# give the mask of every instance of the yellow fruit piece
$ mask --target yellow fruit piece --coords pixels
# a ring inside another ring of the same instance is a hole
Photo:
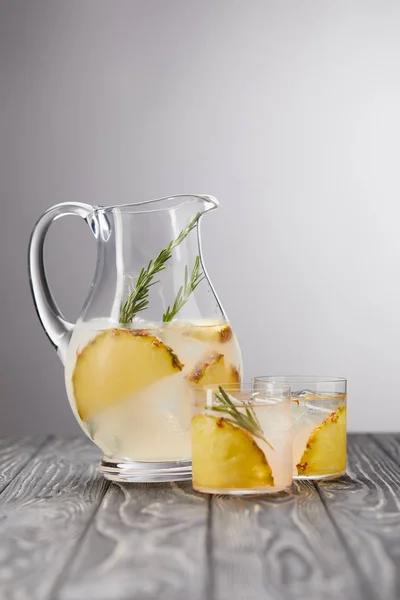
[[[300,461],[297,465],[297,471],[300,476],[320,476],[341,473],[346,470],[346,406],[342,405],[337,410],[333,412],[311,433]]]
[[[195,487],[215,489],[249,489],[275,485],[271,469],[263,452],[247,431],[240,429],[221,417],[214,417],[203,414],[198,414],[192,418],[191,426],[192,446],[192,462],[193,482]]]
[[[117,403],[126,397],[150,385],[160,379],[171,375],[182,370],[183,366],[176,355],[158,338],[143,330],[110,329],[98,334],[83,350],[78,356],[72,378],[75,400],[80,419],[85,420],[97,413]]]
[[[224,325],[200,326],[189,327],[185,332],[185,334],[198,340],[206,342],[225,343],[232,339],[233,333],[230,325],[226,324]]]
[[[187,377],[188,381],[194,386],[203,388],[204,387],[227,384],[236,384],[240,383],[240,374],[236,367],[230,364],[226,364],[224,355],[217,352],[211,352],[208,356],[197,364]]]

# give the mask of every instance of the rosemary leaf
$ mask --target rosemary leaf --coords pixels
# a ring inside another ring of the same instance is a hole
[[[220,406],[213,406],[211,410],[218,412],[223,412],[229,415],[232,419],[225,419],[232,424],[238,426],[247,431],[253,436],[263,440],[272,450],[275,450],[274,446],[265,438],[263,430],[254,410],[252,406],[247,402],[243,402],[245,409],[245,413],[240,412],[224,389],[219,385],[219,394],[215,393],[215,396],[220,403]]]
[[[189,280],[188,267],[185,267],[184,284],[179,289],[173,305],[168,307],[162,318],[163,322],[170,322],[187,302],[189,297],[204,278],[204,275],[201,270],[200,256],[197,256],[195,260],[192,272]]]
[[[149,261],[148,266],[142,268],[138,276],[135,287],[123,304],[121,304],[119,321],[124,324],[131,323],[134,317],[137,313],[146,309],[149,304],[149,295],[150,287],[158,282],[153,281],[154,276],[166,268],[166,262],[171,258],[173,249],[179,245],[195,227],[201,213],[197,213],[187,227],[181,231],[176,239],[171,241],[167,247],[161,250],[156,258]]]

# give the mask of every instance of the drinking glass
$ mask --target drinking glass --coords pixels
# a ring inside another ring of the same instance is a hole
[[[290,385],[292,392],[293,448],[293,466],[295,478],[318,479],[332,479],[343,475],[346,471],[346,420],[347,382],[344,378],[323,377],[286,376],[282,377],[265,376],[253,378],[254,389],[263,391],[264,387],[274,384]]]
[[[207,389],[194,390],[191,425],[193,488],[201,492],[217,494],[262,494],[280,491],[291,485],[292,477],[292,427],[290,386],[278,383],[264,386],[257,390],[250,384],[213,386]]]

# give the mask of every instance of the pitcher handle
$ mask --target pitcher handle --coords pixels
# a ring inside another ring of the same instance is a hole
[[[62,362],[65,363],[66,351],[74,326],[63,317],[54,299],[49,287],[45,273],[43,252],[46,235],[51,223],[58,218],[68,215],[77,215],[81,217],[87,222],[89,217],[94,212],[94,207],[88,204],[77,203],[62,203],[49,208],[39,219],[33,229],[29,243],[28,258],[28,265],[31,291],[36,310],[40,321],[50,341],[55,348]]]

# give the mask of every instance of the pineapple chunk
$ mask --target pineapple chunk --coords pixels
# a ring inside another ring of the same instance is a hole
[[[247,431],[242,430],[221,417],[215,417],[197,413],[192,419],[191,429],[192,441],[192,460],[193,482],[195,487],[215,489],[251,489],[275,485],[271,469],[263,452]]]
[[[158,338],[143,330],[110,329],[98,334],[83,350],[78,356],[72,378],[73,387],[77,410],[81,419],[86,420],[95,414],[122,400],[128,395],[135,393],[162,378],[167,377],[182,370],[183,366],[176,355]]]
[[[226,364],[224,355],[217,352],[211,352],[208,356],[197,364],[187,377],[188,381],[193,385],[200,388],[221,384],[236,384],[240,383],[240,375],[238,370],[234,366]]]
[[[319,476],[342,473],[346,471],[346,406],[342,405],[337,410],[333,412],[311,433],[300,461],[297,465],[297,471],[299,476]]]
[[[232,339],[233,333],[230,324],[223,324],[225,325],[220,325],[198,326],[190,327],[186,330],[185,335],[189,336],[201,341],[205,342],[226,343]]]

